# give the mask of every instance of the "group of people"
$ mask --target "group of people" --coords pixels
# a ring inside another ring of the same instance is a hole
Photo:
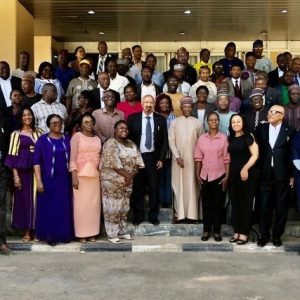
[[[158,226],[160,207],[173,208],[173,223],[193,223],[203,219],[204,228],[201,240],[206,242],[213,233],[216,242],[222,241],[221,231],[224,201],[229,198],[234,235],[229,241],[241,245],[247,243],[253,220],[253,210],[257,211],[260,235],[258,245],[264,247],[272,237],[274,246],[280,246],[286,223],[290,189],[295,185],[298,201],[300,205],[300,103],[300,57],[292,58],[289,53],[281,53],[277,59],[278,68],[273,71],[269,59],[263,56],[263,41],[256,40],[251,51],[246,53],[244,62],[235,56],[236,46],[232,41],[226,45],[224,58],[211,65],[209,49],[201,49],[200,62],[193,66],[188,63],[190,53],[182,46],[170,62],[170,69],[163,73],[156,71],[156,56],[150,53],[142,62],[142,48],[138,45],[123,50],[119,60],[109,54],[106,42],[102,41],[98,44],[99,57],[97,63],[85,56],[85,50],[81,45],[75,49],[76,60],[69,63],[67,50],[58,51],[57,68],[47,61],[41,64],[37,74],[29,69],[29,53],[20,52],[20,68],[11,72],[8,62],[0,61],[0,170],[0,217],[1,253],[10,253],[5,231],[6,213],[6,196],[11,178],[13,187],[12,228],[24,231],[23,241],[40,240],[52,245],[77,239],[80,243],[94,242],[99,234],[102,214],[109,242],[118,244],[133,238],[127,231],[126,225],[128,210],[132,210],[134,226],[146,221],[144,197],[147,191],[149,198],[148,221]],[[270,233],[273,210],[275,214],[273,229]]]

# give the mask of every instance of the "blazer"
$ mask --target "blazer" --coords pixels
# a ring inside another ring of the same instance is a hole
[[[269,78],[268,82],[268,86],[273,87],[273,88],[279,85],[280,83],[281,85],[281,79],[279,78],[278,71],[278,67],[272,71],[268,73],[268,78]]]
[[[211,112],[216,111],[216,107],[215,105],[210,103],[206,103],[204,115],[203,123],[202,125],[204,129],[206,126],[207,120],[207,115]],[[191,115],[196,118],[198,119],[198,107],[197,103],[198,102],[194,103],[193,102],[192,111]]]
[[[98,55],[96,60],[93,62],[93,66],[92,70],[95,76],[95,80],[97,81],[98,76],[98,72],[97,68],[99,61],[99,55]],[[107,56],[103,63],[103,65],[105,65],[105,61],[109,58],[112,58],[113,56],[111,54],[107,53]]]
[[[137,94],[137,98],[140,102],[141,98],[141,85],[143,83],[141,83],[137,85],[136,84]],[[156,94],[156,96],[161,93],[162,93],[162,89],[156,84],[153,82],[155,86]]]
[[[10,78],[12,89],[17,89],[21,90],[21,79],[17,77],[11,76],[11,80]],[[1,110],[7,107],[3,92],[2,91],[1,86],[0,89],[0,110]]]
[[[271,179],[272,173],[272,169],[271,162],[273,156],[273,169],[275,176],[277,180],[285,180],[291,177],[293,168],[291,158],[291,144],[292,130],[287,127],[284,123],[282,123],[278,137],[276,141],[273,150],[269,143],[269,123],[265,123],[259,125],[256,132],[256,136],[259,148],[259,158],[258,163],[261,173],[261,179],[262,181]]]
[[[242,102],[247,98],[250,93],[250,92],[252,89],[252,87],[249,81],[247,80],[240,79],[240,86],[242,95],[242,99],[240,99]],[[234,86],[232,81],[231,78],[227,78],[226,81],[229,85],[229,92],[230,96],[235,96]]]
[[[158,161],[164,161],[168,147],[168,136],[166,120],[165,118],[154,112],[153,114],[154,122],[154,147],[155,159]],[[133,141],[139,149],[141,140],[142,130],[142,112],[138,112],[129,116],[127,121],[128,125],[129,133],[129,139]]]

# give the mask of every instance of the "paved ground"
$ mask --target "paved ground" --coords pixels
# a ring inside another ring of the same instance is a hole
[[[203,300],[216,299],[235,299],[258,300],[270,299],[279,300],[299,299],[300,258],[297,253],[240,253],[230,252],[214,253],[210,252],[186,253],[115,253],[110,252],[98,253],[48,253],[18,252],[15,256],[0,256],[0,275],[1,289],[0,300],[11,299],[67,299],[143,300],[170,299],[174,300],[191,299]]]

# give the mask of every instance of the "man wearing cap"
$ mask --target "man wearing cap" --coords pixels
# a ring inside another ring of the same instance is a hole
[[[202,126],[196,117],[191,116],[193,100],[191,96],[184,96],[181,101],[181,105],[182,115],[171,122],[169,129],[169,144],[172,155],[172,187],[175,195],[174,200],[175,215],[174,222],[183,221],[186,219],[191,222],[198,220],[198,202],[199,192],[196,180],[194,160],[193,158],[194,148],[200,135],[205,132],[204,131]]]
[[[170,76],[167,81],[167,93],[164,93],[170,96],[172,102],[173,112],[176,117],[178,117],[182,115],[181,108],[181,99],[183,98],[184,94],[177,92],[178,88],[178,81],[176,77],[174,76]]]
[[[259,70],[264,71],[268,73],[272,71],[272,64],[269,58],[266,57],[262,55],[263,51],[263,41],[258,39],[259,40],[254,41],[253,44],[253,48],[252,50],[256,58],[256,61],[255,68]]]
[[[35,92],[34,88],[35,82],[35,77],[29,74],[25,74],[23,78],[22,77],[21,87],[24,94],[21,104],[22,108],[26,108],[30,107],[36,103],[41,100],[42,95]]]
[[[272,222],[273,211],[275,210],[275,214],[273,222],[272,235],[272,241],[274,246],[278,247],[282,245],[281,237],[284,232],[287,220],[288,210],[288,196],[289,186],[293,188],[293,170],[291,156],[291,140],[292,132],[283,122],[285,114],[284,106],[274,105],[268,110],[268,123],[261,124],[257,129],[256,137],[259,147],[259,159],[258,164],[260,171],[260,178],[259,182],[260,188],[260,200],[261,202],[259,210],[259,225],[260,237],[258,241],[258,246],[264,247],[268,242],[271,236],[270,233]]]
[[[185,66],[182,64],[176,64],[173,66],[173,70],[171,76],[174,76],[177,80],[178,84],[177,91],[178,93],[182,93],[184,95],[189,95],[190,89],[191,89],[191,85],[188,82],[184,81],[184,74]],[[166,83],[163,88],[163,92],[165,93],[169,92],[168,91],[167,83]]]
[[[225,58],[222,58],[220,61],[222,64],[224,68],[224,75],[227,77],[231,78],[231,76],[232,76],[230,72],[231,68],[234,65],[239,65],[242,71],[244,69],[244,65],[243,61],[236,57],[235,58],[236,50],[236,46],[234,42],[229,42],[226,46],[224,50],[225,56]]]
[[[186,48],[182,47],[177,50],[177,62],[180,64],[184,65],[185,69],[184,76],[184,81],[188,82],[191,85],[195,84],[197,81],[197,73],[193,66],[188,63],[189,57],[189,53]]]
[[[120,58],[116,60],[117,64],[117,71],[119,75],[126,77],[130,84],[134,85],[135,87],[136,83],[132,76],[133,76],[129,70],[129,60],[125,58]]]
[[[86,59],[82,59],[79,64],[80,76],[77,78],[72,79],[68,87],[68,89],[66,95],[67,99],[66,100],[66,107],[69,114],[73,108],[74,110],[77,106],[77,99],[79,95],[83,90],[87,90],[90,91],[97,87],[97,84],[95,80],[89,78],[91,68],[90,61]]]
[[[251,110],[247,111],[245,114],[245,119],[248,126],[248,127],[253,134],[259,125],[259,124],[267,122],[267,120],[268,108],[265,107],[263,103],[263,98],[264,92],[263,90],[258,88],[254,88],[251,92],[250,96],[249,97],[251,108]]]

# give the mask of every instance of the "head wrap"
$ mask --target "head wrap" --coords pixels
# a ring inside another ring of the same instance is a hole
[[[173,68],[173,70],[179,71],[183,71],[185,68],[186,67],[182,64],[175,64]]]
[[[251,98],[256,97],[258,96],[263,97],[264,93],[264,91],[262,89],[258,88],[254,88],[251,92],[250,97],[249,95],[249,99],[253,99]]]
[[[25,74],[22,79],[22,81],[32,82],[36,81],[35,80],[34,76],[29,74]]]
[[[221,97],[222,96],[230,97],[229,96],[229,91],[226,89],[220,89],[217,94],[217,98]]]
[[[297,84],[293,84],[288,87],[288,92],[296,91],[300,92],[300,88]]]
[[[190,96],[183,96],[185,97],[181,98],[181,105],[188,104],[193,104],[193,98]]]
[[[91,66],[91,64],[89,60],[85,59],[84,59],[80,61],[79,64],[79,65],[84,64],[88,64],[86,65]]]
[[[117,59],[116,63],[117,61],[117,65],[128,65],[128,60],[126,59],[120,58],[118,59]]]

